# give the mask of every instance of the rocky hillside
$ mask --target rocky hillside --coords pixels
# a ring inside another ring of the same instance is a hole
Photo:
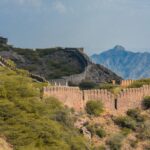
[[[27,49],[17,48],[10,46],[2,44],[0,46],[0,55],[5,58],[13,60],[16,64],[18,68],[20,68],[28,70],[32,73],[37,74],[44,77],[48,80],[50,81],[54,80],[56,81],[63,82],[70,81],[74,83],[79,83],[83,80],[90,80],[94,82],[109,82],[114,79],[119,82],[121,78],[111,71],[100,65],[93,64],[90,60],[88,56],[81,50],[83,49],[71,48],[62,48],[58,47],[58,48],[36,49],[37,50]]]
[[[81,115],[78,119],[75,125],[78,128],[84,133],[85,137],[89,138],[93,144],[94,146],[93,150],[149,150],[150,148],[150,142],[149,144],[150,136],[150,121],[149,114],[150,116],[150,111],[148,110],[131,109],[129,110],[128,110],[126,115],[122,116],[118,115],[118,116],[108,114],[104,112],[104,113],[99,116],[92,116],[92,117],[85,114]]]
[[[110,69],[121,76],[126,79],[134,79],[145,78],[149,78],[150,76],[150,53],[146,52],[142,53],[136,53],[128,51],[126,51],[124,47],[120,46],[115,46],[114,48],[104,52],[100,54],[95,54],[91,56],[92,60],[97,63],[100,64],[101,64]]]

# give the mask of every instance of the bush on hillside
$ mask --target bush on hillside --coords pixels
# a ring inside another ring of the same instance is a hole
[[[103,105],[101,101],[88,101],[86,105],[86,112],[91,115],[99,116],[104,110],[104,109]]]
[[[97,129],[96,130],[96,135],[100,137],[100,138],[104,138],[106,136],[106,132],[103,128],[99,128]]]
[[[104,138],[106,136],[106,132],[103,127],[99,126],[101,125],[93,124],[95,125],[87,125],[86,127],[89,132],[90,132],[92,136],[96,135],[101,138]]]
[[[144,115],[143,117],[140,113],[140,110],[138,109],[129,109],[127,112],[128,117],[129,116],[138,122],[143,122],[145,120]]]
[[[79,85],[80,89],[84,90],[93,89],[97,88],[99,86],[97,84],[91,81],[82,81]]]
[[[150,140],[150,121],[148,120],[146,121],[145,121],[141,128],[139,133],[137,137],[143,140]]]
[[[130,117],[122,116],[120,117],[118,117],[114,119],[114,122],[118,125],[123,128],[128,128],[134,130],[135,130],[136,126],[136,121]]]
[[[145,97],[142,104],[145,109],[150,109],[150,96],[146,96],[148,97]]]
[[[131,133],[133,131],[129,128],[124,128],[121,130],[121,134],[125,136],[125,137]]]
[[[87,130],[91,133],[91,136],[94,136],[96,132],[96,130],[95,125],[88,125],[86,126]]]
[[[59,122],[64,125],[69,127],[73,127],[74,120],[73,116],[70,115],[70,111],[68,110],[60,110],[58,111],[57,111],[53,117],[53,119]]]
[[[119,86],[115,85],[114,85],[110,83],[102,83],[104,84],[100,84],[99,87],[101,89],[105,89],[110,90],[115,88]]]
[[[121,150],[122,144],[124,137],[124,135],[123,135],[119,133],[120,134],[116,134],[110,137],[110,138],[107,142],[108,146],[109,144],[110,150]]]

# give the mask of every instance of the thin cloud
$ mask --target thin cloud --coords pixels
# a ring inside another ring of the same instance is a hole
[[[53,3],[53,6],[56,11],[61,14],[65,14],[67,11],[67,9],[65,5],[60,1],[57,1]]]
[[[2,0],[7,3],[8,3],[12,2],[10,3],[15,4],[22,6],[27,6],[25,5],[35,7],[40,7],[42,4],[42,0],[10,0],[12,1],[8,0]]]

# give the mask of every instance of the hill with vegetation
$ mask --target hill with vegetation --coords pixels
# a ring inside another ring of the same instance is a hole
[[[150,53],[146,52],[141,53],[139,52],[133,52],[125,50],[125,48],[121,46],[115,46],[115,47],[107,51],[105,51],[99,54],[95,54],[91,56],[92,60],[98,64],[101,64],[110,69],[116,73],[121,76],[125,79],[134,79],[149,78],[150,76]]]
[[[114,79],[119,82],[121,78],[111,71],[104,67],[100,65],[97,65],[91,62],[89,58],[84,52],[79,49],[75,48],[63,48],[59,47],[55,48],[39,49],[34,49],[36,50],[30,49],[16,48],[8,45],[0,44],[0,55],[5,58],[13,60],[18,68],[25,69],[34,74],[40,75],[50,81],[53,80],[63,79],[67,81],[72,81],[74,84],[79,83],[83,80],[89,80],[95,82],[109,82]]]
[[[35,82],[29,77],[27,72],[23,70],[17,70],[17,73],[9,69],[0,66],[0,136],[5,137],[6,141],[12,145],[14,150],[60,150],[64,149],[65,150],[76,150],[80,149],[84,150],[91,149],[88,143],[79,132],[73,125],[74,121],[73,112],[65,107],[57,100],[53,98],[41,99],[42,96],[40,91],[44,85],[45,87],[47,83],[41,83]]]
[[[0,89],[0,138],[0,144],[8,150],[50,150],[90,150],[124,150],[128,149],[133,150],[149,150],[150,146],[149,139],[150,141],[150,97],[146,97],[143,101],[143,109],[129,109],[124,116],[106,113],[101,101],[89,101],[86,105],[86,111],[78,113],[66,107],[56,99],[51,97],[43,100],[42,93],[43,86],[47,86],[47,83],[43,83],[37,82],[30,77],[27,71],[18,69],[14,71],[4,67],[0,67],[0,82],[1,80]],[[84,89],[99,88],[107,89],[115,93],[119,86],[120,85],[115,86],[110,84],[99,85],[87,82],[80,84],[80,87]],[[140,80],[133,84],[132,87],[137,87],[137,83],[141,86],[146,83],[149,83],[149,80]]]

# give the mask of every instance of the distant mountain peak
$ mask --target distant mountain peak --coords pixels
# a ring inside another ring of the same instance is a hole
[[[116,45],[113,49],[113,50],[124,51],[125,51],[125,48],[124,47],[120,45]]]
[[[134,52],[126,50],[125,48],[119,45],[118,45],[113,48],[103,52],[98,55],[94,55],[91,57],[93,61],[97,63],[97,64],[101,64],[113,71],[120,75],[121,76],[126,79],[135,79],[146,78],[150,78],[150,53],[146,52],[145,53],[139,52]]]

